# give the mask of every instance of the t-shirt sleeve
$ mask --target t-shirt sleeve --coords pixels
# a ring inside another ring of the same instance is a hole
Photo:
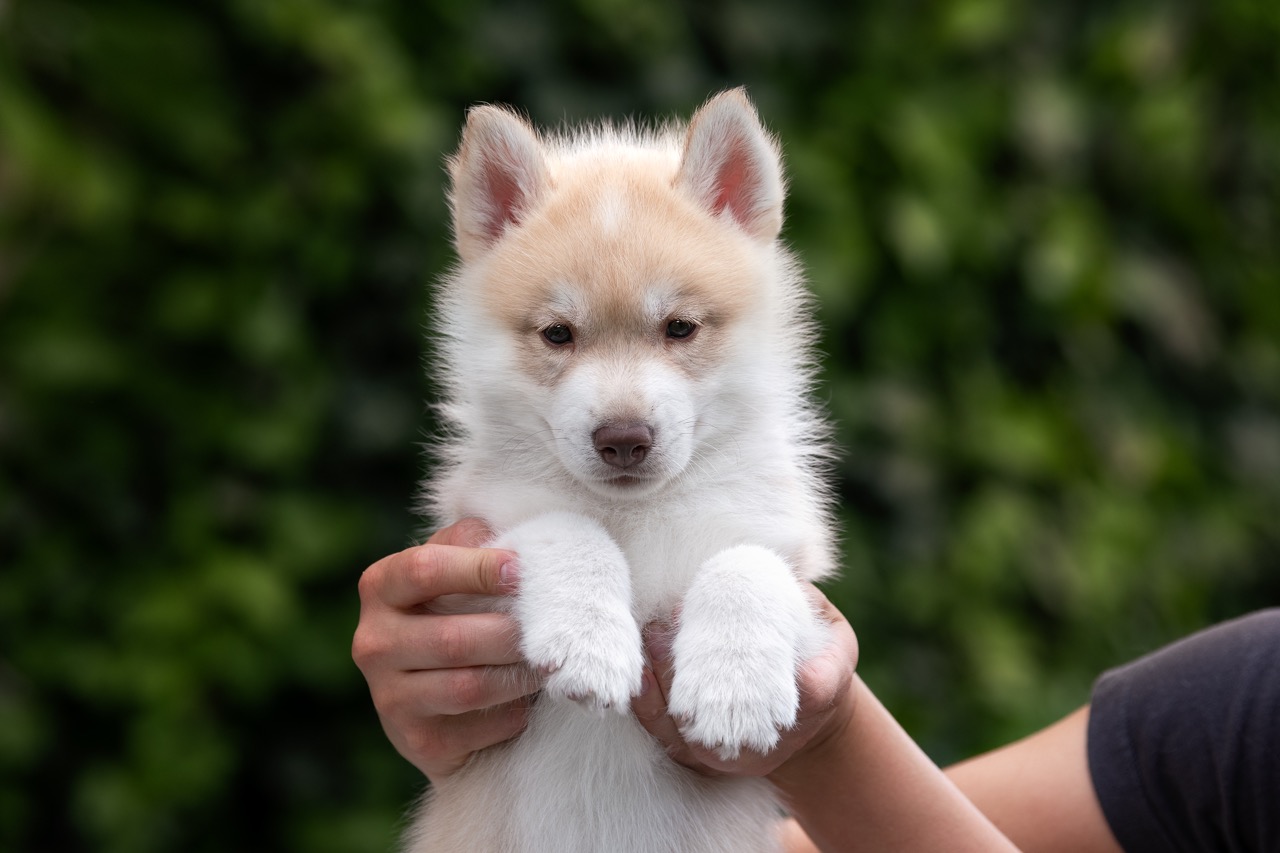
[[[1095,684],[1088,730],[1088,758],[1093,782],[1109,826],[1126,852],[1181,851],[1200,853],[1215,851],[1280,851],[1280,609],[1270,609],[1210,628],[1104,674]]]

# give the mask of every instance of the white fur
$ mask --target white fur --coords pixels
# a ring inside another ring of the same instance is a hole
[[[443,465],[426,486],[427,509],[440,525],[470,514],[486,519],[521,560],[521,582],[513,610],[522,628],[522,653],[549,676],[524,735],[481,753],[427,795],[405,842],[412,853],[507,851],[514,853],[763,853],[777,850],[778,800],[763,779],[703,777],[671,761],[631,715],[629,702],[641,687],[641,626],[679,613],[673,648],[676,675],[668,702],[686,737],[732,757],[743,749],[768,750],[797,716],[796,666],[816,651],[824,635],[800,584],[833,571],[827,499],[820,474],[827,452],[823,422],[812,406],[808,298],[792,261],[778,241],[784,187],[776,148],[741,90],[713,97],[685,127],[649,133],[600,127],[555,139],[541,138],[517,116],[492,106],[473,110],[452,168],[455,238],[462,264],[442,285],[437,313],[442,418],[449,431],[439,444]],[[644,423],[653,443],[627,483],[593,446],[597,428]],[[541,333],[555,324],[573,329],[571,345],[551,346]],[[665,334],[672,320],[694,322],[699,331],[685,340]]]
[[[639,692],[643,658],[639,628],[631,611],[631,585],[626,559],[602,525],[585,516],[562,512],[542,514],[506,532],[493,544],[518,551],[525,576],[514,610],[523,628],[522,647],[528,662],[550,674],[544,691],[551,697],[581,701],[597,708],[626,712],[630,698]]]

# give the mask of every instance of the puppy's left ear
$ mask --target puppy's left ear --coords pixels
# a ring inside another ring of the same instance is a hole
[[[683,156],[675,182],[714,216],[727,214],[749,235],[761,241],[773,241],[781,230],[785,190],[777,145],[761,124],[755,109],[742,87],[717,94],[696,112],[689,125]]]

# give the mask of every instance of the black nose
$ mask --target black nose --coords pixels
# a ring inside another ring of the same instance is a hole
[[[604,425],[593,433],[593,445],[605,462],[620,469],[624,469],[640,463],[645,457],[652,444],[652,432],[647,424],[631,424]]]

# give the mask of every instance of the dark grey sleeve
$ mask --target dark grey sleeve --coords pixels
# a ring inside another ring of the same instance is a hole
[[[1280,609],[1270,609],[1215,626],[1102,675],[1095,685],[1088,731],[1088,758],[1093,781],[1106,818],[1126,853],[1156,851],[1277,853],[1280,849]]]

